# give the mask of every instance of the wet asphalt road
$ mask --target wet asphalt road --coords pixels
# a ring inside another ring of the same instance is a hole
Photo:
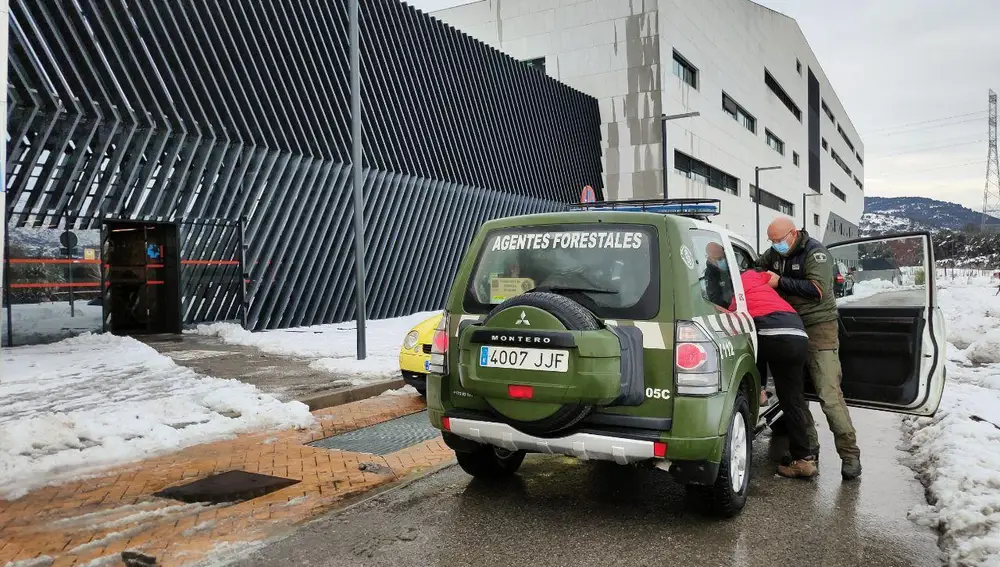
[[[923,489],[901,462],[899,416],[852,409],[863,453],[864,474],[858,482],[844,483],[839,476],[839,462],[821,412],[813,405],[822,437],[821,474],[814,482],[777,478],[768,454],[780,452],[781,440],[764,435],[756,441],[750,500],[740,517],[722,521],[701,515],[697,502],[685,496],[685,491],[662,472],[549,456],[529,455],[515,480],[502,486],[490,486],[472,480],[456,466],[343,511],[316,520],[238,563],[242,566],[302,565],[307,566],[591,566],[627,565],[716,566],[941,566],[935,533],[906,520],[907,509],[924,502]]]

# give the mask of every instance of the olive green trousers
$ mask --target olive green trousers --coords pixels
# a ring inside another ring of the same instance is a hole
[[[821,407],[827,419],[835,440],[836,449],[841,458],[860,458],[860,450],[857,444],[856,433],[841,389],[842,371],[839,355],[838,321],[831,321],[808,326],[806,331],[809,336],[809,348],[807,366],[814,390],[819,398]],[[811,449],[819,449],[819,440],[812,414],[807,411],[807,434]]]

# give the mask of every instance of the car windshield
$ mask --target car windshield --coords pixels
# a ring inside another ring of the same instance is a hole
[[[636,225],[553,225],[496,230],[487,235],[466,293],[465,306],[468,312],[486,312],[506,300],[531,290],[555,293],[571,298],[604,318],[648,319],[657,315],[659,291],[656,232],[653,227]]]

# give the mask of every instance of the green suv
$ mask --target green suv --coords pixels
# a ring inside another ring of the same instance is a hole
[[[760,376],[756,367],[754,322],[747,310],[739,273],[754,266],[758,255],[748,241],[707,221],[719,208],[718,200],[684,200],[580,204],[571,211],[500,219],[486,223],[473,240],[455,278],[440,326],[434,336],[427,393],[430,420],[453,450],[461,467],[476,478],[495,479],[515,473],[528,451],[656,467],[703,495],[714,514],[731,517],[743,508],[748,494],[753,436],[781,415],[776,405],[758,408]],[[933,277],[924,277],[925,300],[908,288],[917,304],[888,318],[882,311],[901,306],[879,307],[870,316],[856,303],[846,330],[861,333],[862,340],[842,344],[845,369],[857,370],[855,392],[845,379],[844,390],[853,405],[928,415],[936,410],[943,381],[943,323],[933,313]],[[893,341],[889,351],[864,347],[883,333]],[[914,386],[902,394],[879,387],[887,376],[894,386]],[[856,261],[862,243],[845,252]],[[917,244],[929,246],[929,235],[919,235]],[[717,262],[721,249],[727,262]],[[878,367],[885,376],[866,369]]]

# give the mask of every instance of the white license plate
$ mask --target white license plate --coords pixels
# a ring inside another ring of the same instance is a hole
[[[565,350],[539,349],[493,346],[481,346],[479,367],[488,367],[555,372],[568,372],[569,353]]]

